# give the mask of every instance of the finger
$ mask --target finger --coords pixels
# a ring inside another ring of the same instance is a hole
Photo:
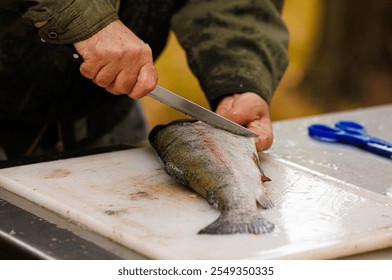
[[[119,74],[119,71],[116,66],[112,64],[108,64],[101,68],[92,80],[96,84],[101,87],[106,88],[110,86],[115,80]]]
[[[85,77],[89,79],[93,79],[102,68],[104,65],[103,63],[93,62],[88,62],[84,61],[80,66],[80,68],[79,69],[81,74]]]
[[[132,89],[132,90],[127,93],[131,98],[136,99],[143,97],[152,91],[157,86],[158,80],[158,76],[155,67],[151,64],[147,64],[142,67],[137,78],[137,79],[136,83]]]
[[[137,79],[137,73],[129,74],[129,72],[123,71],[122,71],[116,76],[115,80],[108,86],[104,88],[112,94],[127,94],[128,92],[132,90],[132,89],[136,83]]]
[[[262,151],[266,150],[270,148],[273,142],[273,131],[271,123],[269,119],[270,118],[262,118],[264,119],[257,120],[252,122],[248,124],[247,128],[253,131],[259,135],[259,137],[255,139],[256,148],[258,151]]]

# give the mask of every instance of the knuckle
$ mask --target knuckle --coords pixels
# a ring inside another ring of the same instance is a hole
[[[146,44],[145,43],[145,48],[144,49],[145,55],[150,56],[148,57],[152,56],[152,51],[150,47]]]
[[[97,77],[94,81],[97,85],[104,87],[110,84],[111,83],[113,79],[111,77],[107,76],[99,76],[101,77]]]
[[[136,56],[136,57],[140,56],[143,52],[144,51],[142,46],[138,44],[134,44],[129,47],[128,53],[132,56]]]
[[[122,59],[124,54],[124,51],[121,49],[115,49],[110,52],[110,55],[110,56],[116,59]],[[106,57],[109,56],[109,54],[107,55],[106,56]]]
[[[122,57],[123,53],[119,50],[105,50],[100,56],[102,59],[103,60],[107,62],[112,61],[118,61],[122,59]]]
[[[139,58],[142,63],[146,63],[150,61],[152,61],[152,51],[149,45],[143,43],[138,46],[139,47],[137,53],[137,54]]]
[[[117,48],[111,47],[113,48],[104,48],[97,50],[97,52],[95,54],[96,59],[100,60],[101,61],[107,61],[105,62],[116,60],[121,59],[121,58],[123,54],[123,50],[121,48]]]

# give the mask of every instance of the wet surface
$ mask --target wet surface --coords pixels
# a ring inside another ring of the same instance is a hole
[[[392,187],[392,175],[390,171],[392,167],[392,159],[388,159],[371,153],[352,146],[338,143],[328,143],[315,140],[309,137],[307,130],[308,126],[314,123],[319,123],[331,125],[340,120],[347,120],[359,122],[367,128],[368,134],[392,143],[392,106],[388,105],[353,111],[331,114],[308,118],[277,122],[273,125],[275,137],[275,141],[270,150],[269,154],[277,158],[285,160],[332,177],[342,181],[386,196],[391,197]]]
[[[275,204],[274,208],[267,210],[259,209],[264,217],[275,224],[275,230],[271,234],[261,235],[227,235],[223,236],[197,235],[199,230],[216,219],[219,213],[202,198],[177,183],[164,172],[153,152],[147,148],[138,149],[94,156],[88,158],[78,158],[15,168],[3,169],[0,173],[0,182],[3,187],[43,206],[76,223],[147,257],[155,259],[295,259],[314,259],[335,258],[383,248],[390,246],[392,241],[392,200],[387,196],[367,190],[295,164],[289,161],[266,154],[261,154],[261,163],[265,173],[273,180],[265,184],[270,197]],[[45,179],[47,171],[65,168],[71,172],[67,177]],[[90,163],[86,169],[86,162]]]

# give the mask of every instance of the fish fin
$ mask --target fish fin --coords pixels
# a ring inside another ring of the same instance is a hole
[[[169,161],[165,161],[167,162],[164,162],[164,169],[168,174],[172,176],[180,183],[186,186],[188,185],[188,183],[186,179],[183,171],[175,165]]]
[[[266,194],[261,194],[263,195],[259,195],[256,199],[259,204],[263,209],[269,209],[274,207],[274,205],[272,201],[270,199]]]
[[[207,202],[211,205],[216,209],[218,209],[219,205],[219,202],[217,198],[216,191],[206,191],[206,196]]]
[[[260,171],[263,175],[263,170],[262,172],[260,161],[258,155],[255,153],[253,153],[252,156],[252,158],[257,167]]]
[[[261,178],[262,183],[271,181],[271,179],[265,175],[264,174],[263,172]]]
[[[264,173],[263,168],[262,170],[260,162],[258,155],[255,153],[254,152],[252,158],[254,162],[259,170],[261,174],[261,179],[262,183],[267,182],[272,180],[267,176]]]
[[[274,224],[263,218],[257,213],[254,215],[249,215],[248,213],[238,214],[234,212],[227,211],[223,211],[219,217],[211,224],[199,231],[199,234],[259,234],[270,233],[274,228]]]

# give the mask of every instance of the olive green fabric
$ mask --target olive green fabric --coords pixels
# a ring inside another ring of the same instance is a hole
[[[204,1],[200,0],[190,0],[173,18],[172,22],[174,30],[187,53],[189,63],[192,70],[199,79],[201,85],[213,108],[222,96],[233,93],[239,93],[248,91],[260,94],[268,103],[271,99],[272,94],[284,72],[287,65],[287,48],[288,34],[280,15],[281,3],[275,3],[265,0],[233,0],[229,1],[223,0]]]
[[[116,4],[119,0],[115,1],[101,0],[88,1],[84,0],[63,0],[59,1],[41,0],[17,0],[11,1],[0,1],[0,7],[6,7],[18,11],[24,19],[32,25],[39,23],[46,22],[39,30],[39,36],[47,42],[58,44],[68,44],[83,40],[91,36],[107,25],[111,22],[118,18],[117,12],[115,8]]]

